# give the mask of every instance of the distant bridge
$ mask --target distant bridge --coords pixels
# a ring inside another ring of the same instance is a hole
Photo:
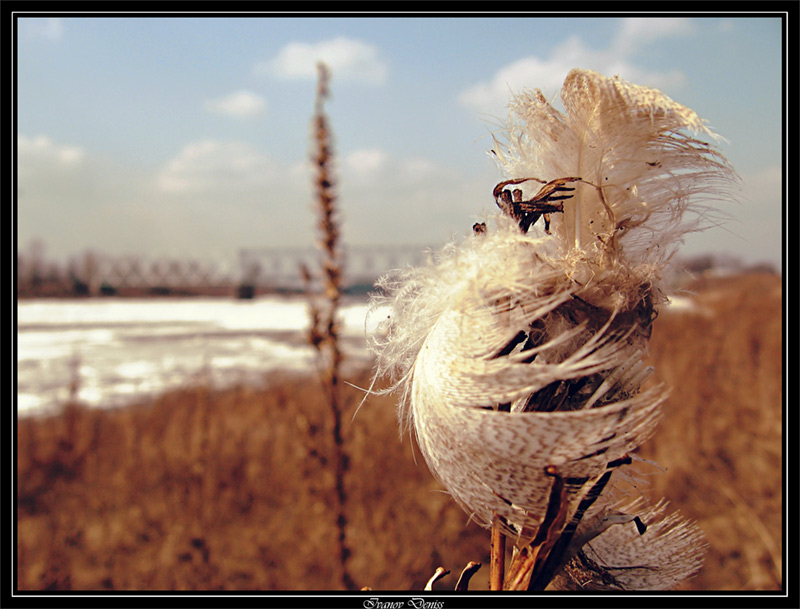
[[[240,268],[242,272],[242,281],[251,283],[259,287],[301,288],[303,284],[301,269],[304,265],[313,275],[317,275],[320,268],[321,253],[316,248],[248,248],[240,250]],[[430,247],[402,245],[375,245],[371,246],[350,246],[343,248],[344,286],[371,285],[382,275],[393,269],[409,266],[417,266],[423,264],[429,256]]]
[[[108,290],[116,292],[134,289],[192,292],[249,285],[259,290],[301,290],[305,288],[301,270],[304,264],[314,277],[319,275],[321,256],[316,248],[276,248],[245,248],[238,251],[238,258],[198,259],[176,257],[114,256],[92,253],[87,255],[70,273],[73,283],[82,286],[85,293],[96,293]],[[423,246],[395,245],[377,245],[373,246],[351,246],[343,248],[344,287],[362,287],[372,285],[382,275],[395,268],[424,264],[430,249]]]

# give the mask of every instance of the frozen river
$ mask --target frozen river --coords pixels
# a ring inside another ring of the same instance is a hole
[[[219,298],[154,299],[31,300],[18,302],[17,394],[19,414],[24,415],[51,409],[69,398],[72,384],[80,401],[93,406],[119,406],[145,395],[151,395],[204,377],[217,386],[238,382],[261,382],[273,371],[281,369],[314,369],[315,351],[304,342],[309,319],[307,302],[299,298],[263,297],[248,301]],[[343,326],[342,336],[346,360],[366,360],[365,334],[368,305],[363,301],[347,301],[340,310]]]

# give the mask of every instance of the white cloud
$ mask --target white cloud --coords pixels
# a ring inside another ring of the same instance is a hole
[[[81,163],[85,158],[86,154],[84,150],[78,147],[58,144],[45,135],[31,137],[20,134],[17,139],[19,168],[21,172],[43,167],[58,170],[75,166]]]
[[[685,18],[627,18],[622,20],[622,25],[614,40],[614,44],[619,48],[632,51],[636,48],[662,38],[692,34],[695,28],[691,21]]]
[[[656,39],[671,36],[683,35],[691,31],[691,23],[683,19],[624,19],[617,34],[606,49],[594,49],[587,47],[579,37],[573,35],[546,57],[531,56],[522,58],[498,70],[490,80],[477,83],[466,89],[459,95],[459,102],[476,110],[496,115],[501,113],[509,98],[509,93],[532,87],[541,89],[548,98],[555,96],[569,70],[575,67],[590,69],[609,75],[616,75],[639,84],[665,89],[680,87],[685,83],[685,75],[679,70],[664,72],[646,70],[636,65],[636,53],[643,45]]]
[[[251,92],[243,90],[244,91],[238,91],[224,97],[205,102],[205,108],[211,112],[237,118],[245,119],[254,117],[263,113],[266,109],[266,103],[263,98]]]
[[[355,150],[344,158],[343,168],[352,173],[353,177],[358,177],[362,179],[369,179],[369,176],[373,176],[385,170],[390,162],[390,156],[384,151],[377,148]]]
[[[208,193],[231,192],[263,187],[276,170],[276,163],[253,146],[244,142],[206,139],[186,145],[176,156],[167,163],[156,179],[161,190],[168,193]]]
[[[462,177],[432,161],[421,157],[398,158],[379,148],[355,150],[343,158],[342,171],[348,182],[358,187],[374,188],[382,191],[402,189],[414,189],[423,186],[426,190],[434,183],[448,179],[461,179]]]
[[[463,104],[484,111],[496,110],[507,102],[510,93],[519,91],[536,83],[536,87],[551,95],[558,90],[565,75],[575,65],[570,61],[566,61],[565,56],[559,54],[558,58],[546,61],[536,57],[529,57],[518,60],[500,69],[490,81],[476,84],[463,91],[459,96],[459,101]],[[580,41],[571,39],[566,42],[565,47],[581,45]]]
[[[388,69],[375,46],[361,41],[343,37],[340,37],[314,44],[299,42],[288,43],[273,60],[257,64],[254,71],[258,74],[271,74],[288,79],[317,79],[317,62],[324,61],[331,70],[333,79],[365,82],[371,84],[382,84],[386,81]]]
[[[39,38],[53,42],[57,42],[62,39],[64,32],[64,27],[63,20],[59,18],[40,18],[28,17],[19,19],[20,33],[32,38]]]

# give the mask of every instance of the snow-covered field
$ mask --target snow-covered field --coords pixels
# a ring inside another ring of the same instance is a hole
[[[306,300],[275,297],[263,297],[251,301],[220,298],[200,298],[57,300],[21,301],[18,305],[17,399],[19,415],[26,415],[54,407],[68,399],[73,383],[79,400],[93,406],[120,406],[144,395],[152,395],[202,377],[218,386],[240,381],[262,381],[272,372],[279,369],[308,369],[314,365],[315,351],[304,342],[305,331],[308,326],[308,306]],[[350,360],[366,358],[365,340],[368,305],[361,300],[344,303],[341,311],[345,354]]]
[[[17,404],[21,416],[54,408],[68,399],[74,384],[77,399],[91,406],[112,407],[202,379],[218,386],[241,382],[262,382],[277,370],[309,370],[314,368],[315,352],[304,340],[309,321],[307,301],[300,298],[262,297],[251,301],[220,298],[176,298],[61,300],[26,300],[18,303]],[[353,300],[344,303],[340,311],[343,323],[342,342],[347,362],[367,362],[365,335],[383,318],[380,310],[368,314],[369,307],[365,301]],[[695,306],[691,298],[673,296],[667,309],[677,312],[690,311]]]

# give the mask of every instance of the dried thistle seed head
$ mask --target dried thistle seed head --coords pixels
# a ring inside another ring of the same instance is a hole
[[[651,371],[645,363],[649,334],[662,296],[659,285],[661,268],[684,233],[695,225],[684,217],[697,203],[714,196],[735,177],[730,166],[713,148],[678,131],[685,128],[710,134],[696,114],[657,91],[576,69],[567,76],[562,93],[566,113],[557,112],[538,91],[515,97],[505,150],[496,145],[497,156],[509,178],[493,189],[500,210],[481,234],[444,248],[430,265],[390,274],[379,283],[384,292],[373,303],[392,312],[373,343],[379,374],[389,373],[401,393],[399,411],[402,422],[413,429],[428,466],[465,510],[484,527],[496,522],[528,544],[547,525],[546,544],[536,550],[548,555],[528,578],[532,585],[544,585],[563,561],[584,550],[571,541],[591,538],[580,527],[585,515],[610,504],[608,499],[632,451],[653,433],[666,392],[661,386],[643,387]],[[663,536],[663,550],[635,557],[662,561],[675,548],[688,556],[683,540],[696,545],[698,532]],[[609,530],[625,526],[651,541],[659,530],[640,507],[647,530],[638,531],[632,514],[623,514]],[[553,236],[538,236],[526,229],[544,212],[553,212]],[[697,565],[678,561],[683,567],[662,567],[676,577],[652,580],[667,587]],[[531,196],[505,189],[532,181],[544,184]],[[554,476],[559,484],[557,520],[547,521],[548,506],[553,504]]]

